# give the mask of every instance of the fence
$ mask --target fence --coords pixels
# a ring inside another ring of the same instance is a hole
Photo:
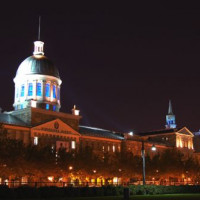
[[[98,187],[111,185],[114,186],[120,186],[139,185],[143,185],[143,182],[141,181],[131,182],[113,183],[105,182],[107,183],[99,182],[58,182],[28,182],[12,181],[9,181],[5,182],[1,182],[0,185],[6,185],[11,188],[17,188],[15,187],[25,186],[34,187],[36,188],[48,186],[63,187]],[[199,185],[199,183],[197,182],[192,181],[184,182],[163,181],[162,182],[158,181],[146,181],[146,185],[157,185],[172,186],[172,185],[176,186],[183,185]]]

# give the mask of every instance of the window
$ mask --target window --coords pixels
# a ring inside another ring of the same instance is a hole
[[[115,152],[115,145],[113,145],[113,152]]]
[[[53,111],[56,111],[56,105],[53,105]]]
[[[41,87],[41,83],[37,83],[37,96],[41,96],[42,94]]]
[[[120,145],[118,145],[118,146],[118,150],[120,153],[121,149]]]
[[[34,137],[34,145],[38,145],[38,137]]]
[[[48,82],[46,85],[46,92],[45,93],[46,97],[50,97],[50,84]]]
[[[23,104],[22,105],[21,103],[20,108],[23,109]]]
[[[76,145],[74,140],[73,142],[72,140],[71,144],[71,148],[73,149],[77,148],[74,146]]]
[[[108,151],[110,151],[110,146],[108,146]]]
[[[21,87],[21,97],[24,97],[24,93],[25,87],[23,84]]]
[[[28,85],[28,96],[32,96],[33,94],[33,85],[34,84],[30,83]]]
[[[49,110],[49,104],[46,104],[46,109]]]
[[[57,86],[53,85],[53,98],[56,98],[56,87]]]

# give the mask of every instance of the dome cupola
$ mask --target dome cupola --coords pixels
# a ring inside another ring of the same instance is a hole
[[[31,106],[32,107],[41,108],[54,111],[59,111],[60,107],[60,87],[62,82],[60,79],[58,70],[55,66],[52,61],[47,58],[44,54],[44,42],[40,41],[34,41],[34,50],[33,55],[25,59],[19,66],[14,79],[15,87],[15,98],[13,106],[15,110],[23,109]]]

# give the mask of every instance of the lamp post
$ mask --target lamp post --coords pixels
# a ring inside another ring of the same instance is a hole
[[[146,185],[145,174],[145,153],[144,142],[142,139],[142,150],[141,148],[142,162],[143,166],[142,167],[143,181],[143,185]],[[156,151],[156,146],[153,144],[151,148],[152,151]]]

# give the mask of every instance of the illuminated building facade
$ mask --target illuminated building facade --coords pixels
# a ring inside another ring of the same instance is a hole
[[[166,117],[166,129],[162,130],[135,134],[131,133],[127,134],[117,133],[111,131],[98,128],[84,126],[80,126],[79,122],[81,118],[79,111],[75,106],[72,110],[72,114],[59,112],[61,106],[60,101],[60,97],[61,81],[58,70],[50,60],[44,56],[44,44],[41,40],[34,43],[34,50],[33,55],[25,59],[20,65],[14,78],[15,88],[14,105],[13,103],[14,111],[0,113],[0,122],[6,132],[6,137],[18,140],[22,140],[24,144],[43,145],[49,144],[54,148],[58,149],[62,147],[66,148],[66,151],[76,151],[80,148],[90,146],[94,152],[99,153],[107,152],[112,153],[124,151],[130,151],[135,155],[141,155],[141,140],[145,140],[145,148],[148,149],[154,143],[157,147],[159,152],[167,148],[178,148],[184,151],[193,152],[193,134],[185,127],[178,129],[176,128],[175,117],[172,111],[172,106],[170,101],[168,114]]]

